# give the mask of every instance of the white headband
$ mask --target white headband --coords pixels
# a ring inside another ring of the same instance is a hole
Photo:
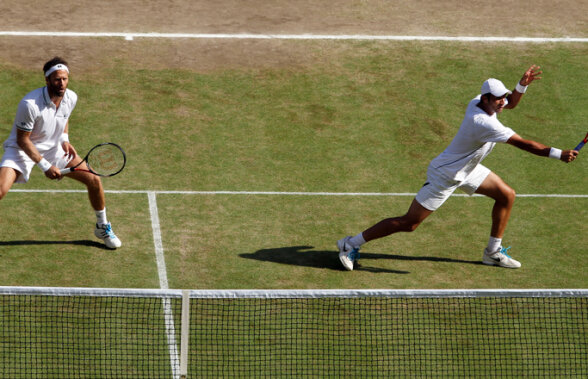
[[[52,73],[58,70],[63,70],[67,72],[69,75],[69,70],[67,66],[64,64],[59,64],[52,66],[50,69],[45,72],[45,77],[49,77]]]

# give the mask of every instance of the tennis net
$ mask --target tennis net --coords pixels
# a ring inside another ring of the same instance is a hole
[[[0,378],[115,378],[362,377],[588,377],[588,290],[231,290],[204,291],[5,287],[0,287]]]

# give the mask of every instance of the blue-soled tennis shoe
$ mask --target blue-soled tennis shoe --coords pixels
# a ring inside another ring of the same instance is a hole
[[[120,239],[116,236],[112,230],[111,223],[100,225],[96,224],[95,235],[97,238],[102,239],[107,247],[111,249],[115,249],[122,246]]]

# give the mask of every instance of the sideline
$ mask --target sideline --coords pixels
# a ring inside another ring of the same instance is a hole
[[[389,193],[367,192],[305,192],[261,191],[226,191],[222,190],[214,191],[197,191],[163,190],[159,191],[155,190],[105,190],[105,193],[116,194],[148,194],[149,196],[160,195],[249,195],[272,196],[353,196],[361,197],[363,196],[400,197],[414,197],[417,193]],[[517,193],[517,198],[588,198],[588,194],[521,194]],[[65,189],[61,190],[39,189],[18,189],[12,188],[9,192],[32,193],[87,193],[87,190],[71,190]],[[476,194],[472,196],[465,194],[458,193],[451,195],[457,197],[486,197],[482,195]]]
[[[395,41],[444,41],[467,42],[503,42],[526,43],[588,43],[588,38],[578,37],[496,37],[489,36],[485,37],[467,36],[412,36],[390,35],[331,35],[309,34],[257,34],[239,33],[235,34],[215,33],[135,33],[109,32],[61,32],[39,31],[0,31],[0,36],[74,37],[110,37],[123,38],[129,42],[137,38],[165,38],[172,39],[176,38],[199,39],[266,39],[289,40],[363,40],[376,41],[380,40]]]

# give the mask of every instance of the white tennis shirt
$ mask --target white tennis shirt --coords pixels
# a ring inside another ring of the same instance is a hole
[[[492,150],[497,142],[503,143],[512,137],[515,133],[512,129],[505,126],[497,119],[497,114],[489,115],[483,110],[477,106],[482,96],[478,95],[477,97],[471,100],[467,107],[464,119],[456,135],[448,147],[441,154],[431,161],[430,166],[435,169],[447,178],[458,181],[463,181],[474,169]]]
[[[20,149],[17,143],[17,129],[24,131],[31,132],[30,139],[41,155],[57,146],[68,122],[68,120],[77,102],[77,95],[72,91],[67,89],[58,109],[50,98],[46,86],[32,91],[26,95],[20,102],[18,106],[14,124],[10,135],[4,143],[4,147]],[[20,151],[21,155],[25,157],[24,151]]]

